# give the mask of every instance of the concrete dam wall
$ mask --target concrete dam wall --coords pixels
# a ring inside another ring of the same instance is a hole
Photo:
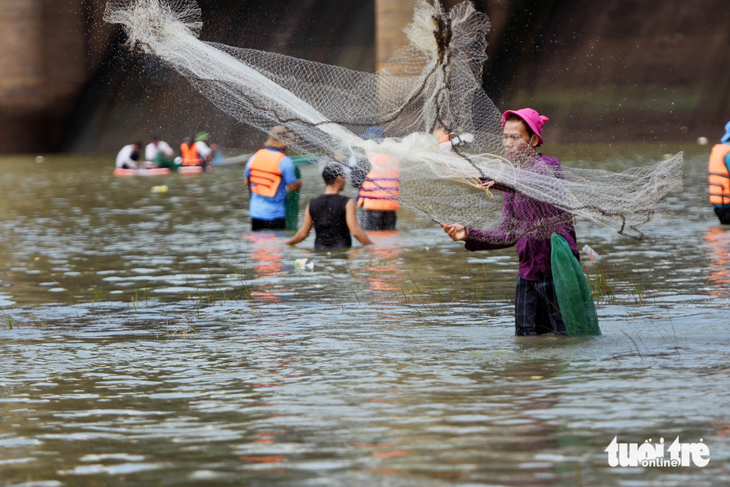
[[[501,109],[530,105],[552,118],[546,127],[547,139],[561,142],[677,140],[691,141],[702,135],[716,139],[730,116],[730,70],[727,51],[730,39],[730,12],[724,0],[667,1],[658,3],[645,0],[478,0],[474,6],[490,15],[492,26],[483,86]],[[102,22],[104,0],[0,0],[0,153],[39,152],[60,150],[110,152],[134,139],[147,139],[155,131],[175,145],[185,136],[200,130],[210,131],[223,146],[245,149],[257,146],[263,137],[224,114],[195,92],[185,80],[150,57],[132,53],[123,46],[124,34]],[[412,2],[393,0],[272,0],[268,1],[200,0],[205,22],[202,39],[276,52],[365,71],[374,71],[405,39],[400,29],[410,20]]]
[[[108,47],[113,30],[102,24],[103,2],[86,2],[82,0],[0,0],[0,153],[39,151],[49,151],[58,148],[79,95],[97,68]]]

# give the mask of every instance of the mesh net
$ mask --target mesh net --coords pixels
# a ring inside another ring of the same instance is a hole
[[[400,170],[400,189],[396,196],[403,206],[439,222],[461,224],[486,231],[482,238],[504,245],[526,235],[548,239],[558,225],[579,216],[614,228],[623,235],[643,239],[640,228],[659,212],[664,195],[681,189],[682,154],[653,165],[619,173],[562,167],[545,163],[532,147],[521,141],[512,141],[507,150],[503,140],[501,114],[483,90],[481,81],[489,28],[488,18],[465,2],[445,12],[439,4],[416,3],[413,22],[406,29],[410,45],[398,51],[378,74],[365,73],[271,53],[200,41],[201,13],[194,0],[109,0],[104,20],[124,26],[130,45],[155,56],[187,78],[196,89],[237,120],[266,132],[276,125],[284,125],[297,137],[291,148],[301,154],[321,154],[353,165],[362,160],[382,173],[394,169]],[[522,198],[518,211],[504,212],[500,194],[484,188],[485,181]],[[360,136],[373,126],[383,127],[383,138],[374,139]],[[451,142],[439,142],[440,130],[452,134]]]
[[[561,236],[554,233],[551,239],[551,270],[558,303],[557,304],[565,324],[567,333],[572,336],[585,335],[601,335],[597,314],[590,285],[578,260],[574,255],[567,241]]]

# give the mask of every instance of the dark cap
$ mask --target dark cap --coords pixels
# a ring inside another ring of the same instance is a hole
[[[335,181],[339,177],[345,177],[345,172],[342,164],[335,162],[329,162],[324,168],[322,172],[322,176],[326,184],[330,184]]]

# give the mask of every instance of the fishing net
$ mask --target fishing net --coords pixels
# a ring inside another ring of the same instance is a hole
[[[445,12],[439,4],[416,3],[413,22],[406,29],[410,44],[398,51],[382,70],[375,75],[271,53],[200,41],[201,13],[194,0],[110,0],[104,20],[124,26],[131,46],[152,54],[187,78],[192,85],[221,109],[243,123],[267,132],[275,125],[284,125],[297,137],[291,148],[299,154],[321,154],[354,166],[363,162],[383,173],[396,168],[383,165],[396,164],[401,180],[398,198],[403,206],[439,222],[462,224],[482,230],[501,230],[482,237],[502,244],[512,242],[527,234],[548,239],[558,224],[579,217],[613,227],[622,235],[643,238],[640,228],[661,210],[661,200],[668,192],[681,190],[682,156],[620,173],[555,167],[535,163],[541,159],[529,145],[516,143],[507,152],[503,143],[501,114],[482,89],[482,72],[489,28],[488,18],[465,2]],[[500,194],[482,186],[485,182],[520,195],[528,214],[503,212]],[[360,136],[373,126],[383,127],[383,138],[375,140]],[[451,142],[439,142],[439,130],[451,134]]]
[[[553,234],[551,238],[551,270],[559,308],[568,334],[572,336],[587,335],[601,335],[597,314],[590,285],[581,265],[573,253],[565,238],[557,234]]]

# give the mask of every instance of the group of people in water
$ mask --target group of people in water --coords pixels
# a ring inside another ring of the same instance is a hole
[[[331,161],[323,167],[322,174],[326,187],[324,194],[311,200],[306,209],[303,225],[284,243],[293,245],[303,241],[314,228],[316,234],[314,249],[351,247],[353,236],[363,245],[373,244],[365,230],[395,230],[400,180],[397,161],[384,154],[372,154],[373,167],[347,169],[341,162]],[[547,333],[566,334],[566,328],[559,308],[551,274],[550,262],[551,240],[528,234],[516,241],[519,262],[516,292],[516,335],[526,336]],[[294,175],[292,160],[284,152],[294,136],[282,125],[272,129],[264,147],[251,157],[246,166],[244,182],[251,192],[250,211],[252,231],[285,229],[285,191],[297,191],[303,182]],[[502,119],[503,142],[507,156],[527,145],[536,151],[543,143],[541,132],[547,118],[530,108],[505,112]],[[484,231],[457,224],[440,224],[453,241],[464,241],[468,250],[473,251],[505,248],[516,244],[506,237],[503,245],[488,243],[499,240],[501,229]],[[484,181],[492,189],[503,191],[503,214],[523,214],[543,217],[548,214],[559,217],[564,211],[546,204],[535,210],[535,201],[523,196],[507,186]],[[561,222],[554,231],[566,240],[575,258],[579,259],[575,230],[571,218],[555,218]],[[562,167],[557,159],[535,152],[535,156],[524,169],[539,171],[546,165],[559,172]],[[357,202],[339,193],[346,187],[346,170],[351,170],[351,181],[359,190]],[[384,139],[384,130],[379,127],[372,127],[361,137],[378,142]],[[440,143],[448,140],[448,134],[437,134]],[[360,225],[356,213],[356,206],[361,208]]]
[[[287,243],[294,244],[306,239],[313,226],[316,232],[315,249],[351,247],[352,235],[365,246],[372,243],[363,230],[395,230],[397,221],[396,212],[400,207],[399,196],[400,177],[397,159],[387,155],[373,154],[375,165],[371,167],[367,161],[360,161],[360,166],[351,172],[351,180],[359,192],[357,203],[339,194],[346,186],[346,165],[336,161],[330,161],[325,165],[322,175],[326,185],[325,194],[311,201],[306,209],[304,224]],[[243,182],[251,192],[249,211],[252,231],[267,230],[284,230],[286,226],[286,207],[285,203],[287,191],[298,191],[302,184],[301,179],[297,177],[292,159],[286,155],[286,150],[295,137],[283,126],[276,126],[271,131],[264,147],[253,155],[247,162]],[[362,137],[379,142],[384,139],[384,130],[380,127],[373,127]],[[358,223],[355,210],[358,205],[361,209],[362,228]]]
[[[355,167],[331,160],[324,165],[322,174],[325,184],[324,194],[312,199],[306,207],[303,224],[285,244],[294,245],[306,239],[313,228],[315,232],[315,250],[352,247],[352,236],[363,245],[373,244],[366,231],[394,230],[397,222],[396,212],[400,207],[399,197],[400,177],[397,160],[390,155],[373,153],[372,162],[360,161]],[[529,232],[516,240],[506,235],[501,227],[487,231],[454,224],[441,223],[441,227],[452,240],[465,242],[465,248],[470,251],[491,250],[516,246],[518,258],[518,274],[515,296],[515,334],[519,336],[541,335],[545,333],[566,334],[564,315],[559,307],[551,265],[552,240]],[[296,192],[303,186],[293,161],[285,152],[295,137],[285,126],[276,126],[271,130],[263,148],[250,157],[245,168],[244,183],[250,190],[251,231],[286,230],[286,200],[288,192]],[[507,157],[527,146],[535,152],[520,169],[541,172],[548,169],[560,177],[562,166],[558,160],[536,151],[543,145],[542,130],[547,117],[530,108],[505,111],[502,118],[503,143]],[[503,192],[503,215],[522,215],[525,220],[549,217],[560,222],[552,230],[564,240],[576,261],[580,259],[575,228],[569,214],[563,210],[545,203],[540,203],[503,184],[487,180],[482,183],[490,189]],[[710,201],[722,224],[730,224],[730,121],[726,126],[726,133],[712,151],[709,164]],[[198,134],[195,139],[187,138],[181,146],[180,164],[206,166],[212,153],[207,134]],[[145,149],[145,159],[158,167],[171,167],[173,151],[169,145],[155,136]],[[122,149],[117,158],[117,168],[143,168],[139,158],[142,144],[138,142]],[[353,185],[359,190],[357,202],[340,194],[346,186],[348,172]],[[381,127],[372,127],[362,137],[379,143],[384,139],[385,133]],[[440,143],[449,142],[450,133],[436,133]],[[360,224],[356,209],[360,207]]]
[[[216,148],[215,144],[209,145],[209,133],[201,132],[194,137],[186,137],[180,147],[180,156],[176,158],[171,146],[154,134],[151,137],[151,141],[144,149],[144,154],[142,154],[143,142],[137,141],[122,148],[117,155],[116,162],[116,169],[134,169],[167,168],[174,172],[181,166],[201,166],[205,171],[212,159]]]

